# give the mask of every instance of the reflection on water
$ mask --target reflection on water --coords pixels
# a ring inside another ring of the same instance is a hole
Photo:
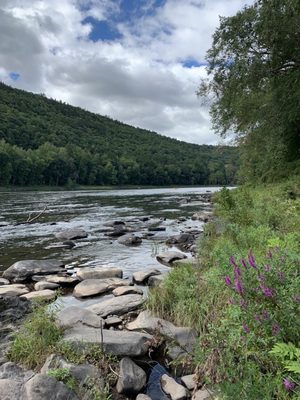
[[[199,196],[208,191],[215,192],[219,188],[187,188],[174,188],[119,190],[76,191],[0,192],[0,270],[4,270],[14,262],[23,259],[57,258],[63,260],[67,263],[74,261],[91,265],[118,265],[124,270],[124,277],[130,276],[136,270],[154,266],[162,270],[168,269],[157,263],[155,256],[157,252],[166,248],[164,242],[167,237],[192,227],[201,227],[201,223],[189,220],[180,223],[176,220],[180,217],[190,217],[194,212],[203,209],[203,203],[199,202]],[[106,237],[103,231],[106,223],[113,220],[124,220],[137,233],[142,234],[146,232],[149,225],[156,223],[166,227],[166,232],[158,232],[150,239],[144,240],[139,247],[127,247],[120,244],[114,239]],[[76,247],[71,250],[53,249],[46,249],[46,247],[57,243],[54,234],[62,230],[76,227],[86,230],[89,235],[87,239],[76,241]],[[26,221],[29,215],[34,216],[46,207],[46,211],[35,223],[28,225],[14,225],[18,223]],[[152,218],[148,221],[144,222],[140,219],[147,216]]]

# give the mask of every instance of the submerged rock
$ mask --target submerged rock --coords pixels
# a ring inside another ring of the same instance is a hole
[[[81,229],[68,229],[63,231],[62,231],[55,234],[55,237],[58,239],[65,241],[69,241],[79,239],[87,238],[88,236],[87,232],[85,230]]]
[[[141,306],[143,302],[143,298],[141,295],[133,294],[129,294],[123,296],[117,297],[88,306],[87,309],[93,312],[102,317],[105,317],[109,315],[122,315],[136,309]]]
[[[56,260],[22,260],[24,261],[19,261],[15,263],[6,270],[4,271],[3,276],[5,278],[17,282],[21,282],[34,275],[39,274],[44,275],[56,273],[64,271],[64,263]]]

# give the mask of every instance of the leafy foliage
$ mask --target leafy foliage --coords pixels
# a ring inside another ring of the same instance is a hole
[[[37,95],[12,88],[0,83],[0,185],[67,185],[71,187],[75,184],[86,185],[133,185],[206,184],[225,184],[234,182],[239,160],[237,149],[233,147],[200,146],[186,143],[127,125],[111,119]]]

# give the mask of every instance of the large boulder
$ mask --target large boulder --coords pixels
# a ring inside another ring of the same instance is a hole
[[[112,267],[84,267],[86,268],[82,268],[77,272],[77,276],[80,280],[93,279],[100,279],[111,278],[115,277],[118,278],[122,278],[123,274],[123,272],[120,268]]]
[[[134,332],[111,330],[96,328],[85,326],[77,326],[65,331],[64,340],[72,344],[77,348],[84,345],[86,343],[90,343],[99,345],[103,345],[103,348],[106,353],[111,353],[117,356],[123,356],[136,357],[145,355],[148,351],[151,342],[152,336],[147,334]]]
[[[12,284],[10,285],[0,286],[0,296],[8,296],[10,297],[15,296],[19,296],[24,295],[27,293],[29,293],[29,290],[25,285],[21,284]]]
[[[157,261],[158,261],[164,265],[168,265],[167,266],[171,265],[174,261],[183,259],[188,257],[186,255],[180,252],[172,251],[166,251],[168,252],[163,252],[158,254],[156,257]]]
[[[56,233],[55,236],[57,239],[66,241],[80,239],[88,237],[88,236],[87,232],[82,229],[78,229],[74,228],[76,229],[68,229],[61,232]]]
[[[19,261],[15,263],[6,270],[4,271],[3,276],[5,278],[11,280],[15,282],[20,282],[24,281],[32,276],[37,274],[44,275],[56,273],[64,271],[64,263],[60,261],[54,260],[22,260],[24,261]]]
[[[141,244],[142,242],[142,238],[133,234],[129,234],[131,233],[124,235],[118,238],[118,243],[128,246],[132,246]]]
[[[75,306],[70,306],[63,309],[57,313],[56,317],[56,321],[57,325],[63,328],[72,327],[76,325],[84,325],[97,328],[101,328],[101,326],[104,326],[104,322],[101,317],[90,311],[84,308]]]
[[[102,317],[105,317],[109,315],[122,315],[136,309],[141,306],[143,302],[143,298],[141,295],[133,294],[123,295],[125,296],[116,297],[88,306],[87,309],[93,312]]]
[[[81,282],[75,286],[73,293],[74,297],[85,297],[98,295],[112,290],[120,286],[124,286],[130,283],[118,278],[108,278],[106,279],[87,279]]]
[[[117,389],[118,393],[122,393],[127,395],[131,395],[139,393],[146,383],[146,374],[143,369],[134,363],[129,357],[125,357],[120,361],[119,378],[117,382]]]

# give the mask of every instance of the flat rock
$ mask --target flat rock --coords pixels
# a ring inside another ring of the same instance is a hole
[[[98,344],[102,343],[102,336],[103,338],[103,348],[106,353],[112,353],[117,356],[121,356],[138,357],[146,354],[150,346],[152,336],[142,333],[124,331],[120,331],[103,329],[101,335],[101,329],[84,326],[80,327],[76,326],[65,332],[64,340],[74,344],[77,347],[86,343],[91,343]]]
[[[33,275],[31,279],[36,282],[43,281],[54,283],[61,285],[65,285],[70,286],[74,285],[79,282],[79,278],[75,276],[70,276],[65,273],[61,274],[55,275],[48,275],[44,276],[40,275]]]
[[[84,325],[96,328],[101,328],[101,321],[104,327],[104,322],[101,317],[98,316],[94,313],[84,308],[75,306],[71,306],[66,308],[65,308],[58,312],[56,316],[56,322],[60,327],[64,328],[68,327],[72,327],[76,325]]]
[[[195,382],[196,376],[195,374],[190,374],[192,375],[186,375],[182,377],[181,378],[182,383],[184,384],[187,389],[192,390],[194,389],[196,385],[196,380]]]
[[[75,286],[73,293],[74,297],[85,297],[98,295],[112,290],[119,286],[124,286],[127,282],[119,278],[108,278],[106,279],[87,279],[81,282]],[[128,284],[129,286],[129,281]]]
[[[118,297],[117,297],[98,303],[88,306],[87,309],[93,312],[102,317],[105,317],[109,315],[122,315],[136,309],[142,305],[143,301],[143,297],[140,295],[133,294],[130,294]]]
[[[0,286],[0,296],[8,296],[12,297],[13,296],[19,296],[24,295],[27,293],[29,293],[29,290],[25,285],[11,284],[12,285],[8,285]]]
[[[37,298],[45,300],[51,300],[55,298],[56,296],[56,292],[52,290],[48,289],[44,289],[46,290],[34,291],[27,294],[20,296],[29,300],[35,299]]]
[[[77,276],[80,280],[91,279],[100,279],[111,278],[115,277],[118,278],[122,278],[123,274],[123,272],[120,268],[110,267],[84,267],[86,268],[82,268],[77,272]]]
[[[24,384],[22,391],[22,400],[57,400],[79,400],[76,394],[71,390],[63,383],[58,381],[53,377],[41,374],[37,374],[32,378]]]
[[[184,400],[186,399],[188,394],[186,388],[179,384],[171,377],[166,374],[163,374],[161,378],[161,383],[163,391],[170,396],[171,400]]]
[[[73,240],[80,239],[88,237],[88,235],[86,231],[82,229],[68,229],[63,231],[62,231],[55,234],[55,237],[60,240]]]
[[[5,285],[11,284],[10,283],[10,281],[9,280],[4,278],[0,278],[0,286]]]
[[[122,393],[127,395],[131,395],[139,393],[146,383],[146,374],[143,369],[134,363],[129,357],[124,357],[120,362],[119,374],[119,378],[117,382],[117,386],[116,386],[118,393]]]
[[[24,261],[19,261],[15,263],[2,273],[4,278],[17,282],[21,282],[25,280],[33,275],[39,274],[43,275],[57,273],[63,271],[64,264],[62,262],[55,260],[22,260]]]
[[[173,263],[174,261],[184,259],[188,257],[184,254],[180,252],[172,251],[166,251],[168,252],[163,252],[158,254],[156,257],[157,261],[165,265],[169,265]]]
[[[141,244],[142,242],[142,238],[133,234],[129,234],[123,235],[117,239],[118,243],[128,246],[132,246]]]
[[[109,318],[105,319],[105,325],[108,327],[113,326],[117,326],[121,324],[122,324],[122,319],[116,316],[111,316],[113,317],[107,317]]]
[[[143,291],[139,288],[135,286],[120,286],[122,287],[117,287],[117,288],[112,291],[114,292],[112,292],[115,297],[121,296],[129,294],[138,294],[142,295],[143,293]]]
[[[53,290],[57,289],[61,286],[59,284],[45,281],[39,281],[34,285],[34,289],[37,291],[48,289]]]
[[[161,273],[161,271],[152,268],[152,269],[149,268],[144,270],[135,272],[133,274],[133,281],[137,283],[144,283],[147,281],[149,277],[156,275],[160,275]]]

